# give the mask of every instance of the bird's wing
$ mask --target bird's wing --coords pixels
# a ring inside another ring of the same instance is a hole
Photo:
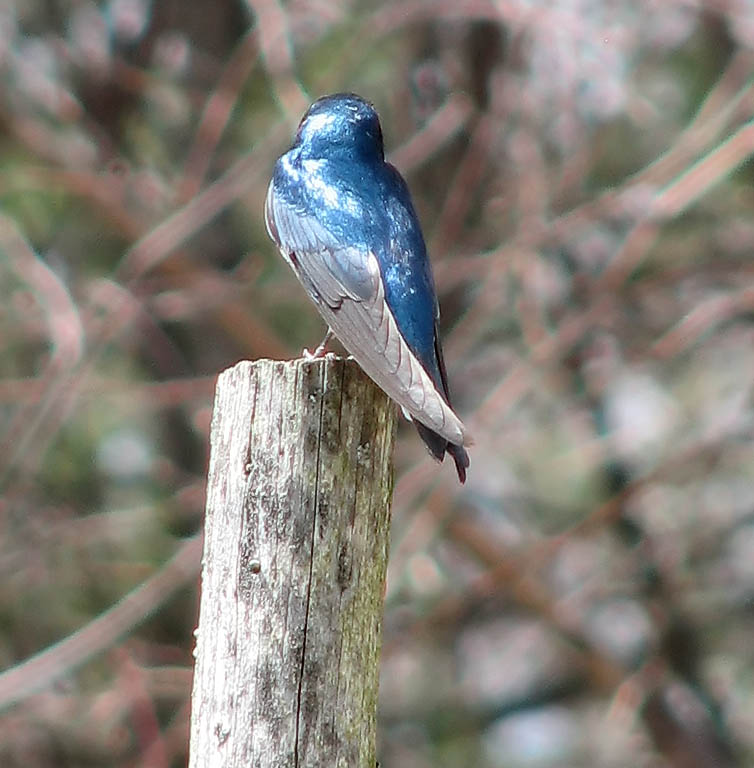
[[[278,201],[271,184],[265,207],[265,219],[269,233],[318,307],[323,317],[345,347],[370,377],[396,402],[410,413],[412,417],[454,444],[461,445],[468,442],[465,427],[452,410],[402,336],[386,300],[378,260],[370,251],[343,245],[313,218],[294,210],[284,201]]]

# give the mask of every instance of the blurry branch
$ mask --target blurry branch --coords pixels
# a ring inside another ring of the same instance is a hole
[[[621,248],[595,282],[592,290],[593,302],[587,309],[563,320],[552,335],[543,338],[530,349],[529,360],[519,360],[496,387],[489,393],[475,415],[472,423],[483,423],[494,414],[497,418],[528,391],[534,371],[530,366],[551,363],[560,358],[595,325],[610,324],[610,307],[615,293],[645,257],[655,241],[663,220],[677,215],[715,184],[720,182],[754,153],[754,123],[748,123],[675,180],[666,180],[667,187],[656,194],[628,233]],[[525,229],[486,262],[486,277],[480,278],[480,289],[475,304],[456,327],[452,335],[467,338],[489,315],[489,304],[498,305],[499,281],[495,279],[501,257],[510,260],[517,244],[522,243],[535,247],[543,240],[562,239],[581,217],[604,207],[606,202],[623,200],[627,190],[650,179],[659,184],[661,175],[674,169],[682,153],[699,144],[700,138],[682,140],[675,150],[667,154],[665,162],[651,165],[628,181],[620,191],[610,190],[594,201],[564,214],[543,226]],[[720,111],[704,106],[683,136],[708,137],[721,127]],[[750,59],[736,59],[706,102],[717,107],[721,99],[742,76],[744,63]],[[730,98],[727,108],[720,110],[727,115],[732,114],[751,84],[747,84]],[[750,300],[747,291],[726,306],[729,312],[740,306],[747,307]]]
[[[614,292],[622,285],[643,259],[655,241],[663,221],[678,216],[690,205],[729,175],[754,153],[754,120],[742,127],[707,155],[689,168],[678,178],[656,194],[650,208],[649,218],[639,220],[633,227],[626,238],[622,247],[597,281],[596,291]]]
[[[27,403],[24,408],[19,408],[10,426],[6,428],[3,441],[0,445],[0,456],[2,460],[0,467],[0,488],[4,487],[9,478],[23,463],[24,458],[31,454],[35,459],[22,467],[27,476],[33,476],[45,456],[44,447],[34,441],[40,438],[47,445],[56,438],[58,431],[70,415],[84,381],[84,376],[76,372],[78,368],[62,372],[48,366],[38,378],[42,385],[40,397],[37,401]]]
[[[0,710],[20,701],[43,688],[47,687],[63,676],[69,674],[93,656],[109,648],[162,605],[177,590],[193,580],[199,572],[202,543],[201,537],[197,536],[182,544],[176,554],[156,573],[112,607],[78,631],[42,652],[0,674]]]
[[[370,17],[368,17],[364,26],[365,32],[372,41],[413,24],[437,19],[462,21],[479,20],[501,23],[506,15],[504,5],[490,0],[422,0],[408,1],[383,6]]]
[[[185,702],[173,718],[171,723],[167,728],[163,728],[161,737],[168,748],[169,754],[176,755],[181,755],[183,760],[185,761],[186,748],[189,741],[191,704],[190,697],[190,680],[187,687],[188,692],[185,697]]]
[[[695,443],[678,452],[653,470],[634,480],[567,531],[543,542],[515,549],[494,540],[485,526],[455,515],[456,511],[442,492],[435,492],[427,500],[424,510],[414,518],[393,559],[396,567],[401,564],[400,555],[423,549],[442,531],[445,538],[468,550],[475,562],[482,565],[484,572],[470,581],[461,592],[443,597],[426,617],[413,623],[411,634],[432,634],[447,627],[457,627],[470,615],[476,614],[478,603],[508,596],[520,607],[540,618],[571,645],[571,665],[574,672],[584,674],[593,688],[614,696],[611,717],[628,708],[635,714],[640,712],[653,734],[659,729],[667,730],[673,707],[664,701],[665,691],[675,684],[676,673],[664,649],[660,648],[634,673],[604,654],[584,633],[577,616],[570,615],[566,601],[558,598],[548,586],[537,578],[537,572],[552,563],[562,544],[606,528],[621,518],[631,497],[657,482],[670,481],[677,471],[696,471],[697,465],[715,463],[731,443],[747,438],[749,430],[732,430]],[[705,718],[700,731],[693,733],[694,719],[681,712],[675,724],[675,739],[671,765],[688,766],[731,765],[729,735],[719,739],[706,712],[700,715]],[[716,755],[720,763],[703,759],[686,762],[674,750],[682,744],[693,744],[697,740],[706,755]],[[677,598],[670,594],[665,596],[666,611],[655,609],[658,633],[665,632],[664,619],[670,614]],[[558,698],[560,687],[528,693],[518,704],[523,707],[548,695]],[[385,647],[388,653],[402,638],[397,637]],[[640,555],[645,566],[649,555],[644,547]],[[658,737],[663,750],[668,746]],[[572,677],[568,685],[578,684]]]
[[[94,205],[95,209],[101,212],[120,235],[128,239],[136,238],[142,234],[145,226],[142,218],[128,210],[124,200],[127,194],[127,180],[121,176],[108,172],[101,173],[46,167],[33,167],[25,170],[25,177],[21,183],[30,186],[36,183],[38,187],[43,189],[52,186],[60,186],[68,194],[85,199]]]
[[[658,358],[669,358],[681,353],[697,341],[704,334],[721,325],[737,315],[754,312],[754,287],[747,287],[724,296],[714,296],[699,303],[684,317],[653,344],[652,351]]]
[[[530,388],[531,363],[539,365],[553,362],[561,357],[596,323],[603,326],[610,323],[611,296],[644,258],[659,233],[660,221],[641,217],[631,229],[619,251],[596,281],[593,290],[593,304],[563,320],[552,335],[543,338],[530,349],[529,362],[521,360],[510,370],[499,385],[489,393],[475,415],[475,420],[481,423],[490,416],[511,407]],[[475,334],[490,315],[490,308],[498,305],[500,286],[499,260],[512,260],[517,243],[529,243],[535,248],[540,239],[551,240],[553,236],[565,239],[566,231],[594,204],[588,204],[561,216],[534,230],[527,229],[496,253],[496,257],[479,262],[483,275],[478,275],[480,288],[474,304],[453,331],[453,337],[466,338]],[[697,165],[701,166],[691,181],[696,182],[706,170],[706,187],[722,179],[753,152],[751,126],[746,126]],[[655,205],[679,212],[681,207],[694,199],[695,186],[685,187],[682,178],[656,197]],[[597,204],[602,204],[608,199],[620,199],[621,195],[612,190],[598,199]],[[673,209],[666,200],[674,200]],[[733,141],[733,151],[727,146]],[[467,273],[457,275],[462,280]]]
[[[192,310],[202,306],[214,311],[225,332],[238,340],[241,346],[257,350],[263,356],[282,356],[287,349],[253,316],[240,307],[236,298],[238,291],[238,280],[220,280],[211,265],[190,260],[184,254],[176,253],[169,264],[165,265],[162,253],[157,257],[166,270],[171,271],[171,280],[186,283],[208,299],[211,288],[211,301],[202,302],[202,295],[191,295],[187,300]],[[24,175],[14,179],[11,186],[24,189],[28,187],[47,190],[52,185],[59,185],[70,195],[81,197],[99,209],[123,237],[133,240],[147,236],[142,220],[128,211],[125,202],[128,195],[127,180],[113,174],[100,174],[39,167],[26,170]],[[108,314],[115,308],[108,306],[102,307]],[[239,316],[243,316],[243,322],[239,322]],[[178,243],[174,248],[179,248],[182,243]],[[186,239],[194,233],[188,232]],[[249,182],[253,188],[253,178]]]
[[[405,0],[399,3],[374,4],[379,10],[362,15],[357,29],[350,33],[350,43],[347,48],[341,49],[339,57],[332,57],[332,65],[321,73],[317,80],[329,83],[340,80],[345,72],[349,72],[363,59],[365,50],[380,44],[384,38],[400,29],[404,30],[411,25],[426,22],[435,23],[439,20],[466,22],[476,20],[500,23],[504,15],[504,6],[491,0],[422,0],[415,2]]]
[[[0,215],[0,251],[4,251],[10,265],[19,280],[30,285],[39,299],[38,305],[46,313],[49,338],[52,350],[42,379],[49,387],[64,374],[75,367],[82,355],[84,330],[77,309],[64,285],[55,274],[36,254],[21,234],[14,222],[6,216]],[[49,401],[44,408],[34,402],[32,412],[27,408],[19,408],[4,429],[3,439],[0,443],[0,456],[11,457],[4,467],[0,464],[0,486],[14,465],[13,457],[22,455],[34,437],[29,423],[42,423],[51,412]]]
[[[572,673],[561,678],[549,679],[540,683],[534,688],[500,701],[488,701],[471,704],[467,702],[460,704],[450,702],[437,706],[428,701],[424,708],[408,713],[402,711],[394,714],[382,714],[381,724],[386,728],[407,727],[408,722],[420,721],[423,728],[436,739],[440,741],[448,735],[452,723],[452,739],[474,737],[507,716],[534,710],[560,702],[566,706],[581,694],[588,693],[586,682]]]
[[[57,164],[63,164],[71,159],[65,155],[70,149],[65,143],[60,140],[59,131],[49,126],[42,120],[34,116],[25,114],[6,116],[1,115],[3,127],[7,125],[12,136],[36,158],[42,158]]]
[[[540,262],[540,256],[537,252],[526,249],[516,249],[513,254],[512,267],[519,279],[519,284],[521,288],[519,298],[514,302],[520,325],[522,338],[530,351],[547,338],[549,331],[545,321],[545,315],[538,299],[536,284],[537,277],[536,272]]]
[[[168,768],[170,764],[169,754],[157,713],[154,699],[147,688],[145,671],[124,648],[118,648],[114,654],[117,667],[117,678],[115,687],[123,698],[123,705],[127,708],[132,728],[134,732],[140,757],[139,762],[140,768]]]
[[[250,152],[235,163],[216,181],[154,228],[125,253],[117,272],[118,278],[126,282],[138,280],[168,257],[172,252],[254,184],[259,182],[260,176],[267,171],[267,158],[283,147],[287,139],[276,130],[277,126],[272,126],[268,135],[259,141]]]
[[[5,474],[15,465],[36,436],[39,430],[44,428],[46,439],[52,440],[58,430],[50,427],[48,419],[53,416],[58,424],[67,418],[80,393],[85,373],[92,371],[98,359],[115,337],[124,331],[140,314],[134,311],[134,303],[129,296],[137,281],[161,263],[188,238],[253,185],[265,170],[265,158],[284,142],[277,132],[273,131],[256,145],[252,151],[232,166],[224,175],[191,201],[150,231],[125,253],[117,271],[118,282],[111,283],[111,287],[121,286],[106,307],[107,317],[100,324],[97,333],[89,331],[97,303],[92,303],[82,314],[91,342],[87,353],[62,377],[48,367],[44,374],[47,384],[41,403],[37,403],[33,418],[24,423],[24,444],[16,447],[11,462],[6,463]],[[202,272],[203,268],[197,267],[195,271]]]
[[[0,469],[0,487],[15,469],[22,466],[27,476],[33,474],[45,457],[47,447],[56,437],[59,429],[70,416],[85,386],[87,378],[93,372],[100,353],[105,349],[119,331],[141,314],[139,303],[119,284],[101,280],[100,287],[109,287],[112,299],[108,308],[113,313],[97,334],[94,330],[94,304],[84,316],[84,323],[89,335],[96,337],[96,352],[91,351],[63,370],[49,364],[45,368],[41,378],[44,383],[39,399],[18,410],[15,419],[18,424],[19,435],[15,435],[13,427],[7,430],[0,455],[4,459]],[[24,461],[28,455],[32,457],[31,461]]]
[[[560,533],[538,544],[531,545],[527,550],[526,572],[534,572],[552,561],[562,547],[570,541],[580,537],[585,537],[617,521],[624,512],[627,502],[648,487],[664,480],[669,481],[675,473],[688,468],[699,462],[706,464],[715,463],[729,447],[731,442],[749,438],[751,430],[735,428],[678,448],[669,458],[643,475],[638,476],[618,492],[609,497],[577,523]]]
[[[137,280],[160,263],[190,237],[254,185],[267,170],[267,159],[281,149],[287,140],[278,129],[282,125],[278,123],[271,126],[267,135],[255,144],[250,152],[238,160],[218,179],[144,235],[141,219],[134,217],[125,210],[122,187],[112,175],[44,168],[36,168],[26,172],[26,183],[38,179],[40,184],[61,183],[69,193],[85,197],[98,205],[117,226],[125,237],[142,238],[125,253],[118,270],[118,277],[125,281]]]
[[[271,82],[280,104],[284,110],[287,122],[291,129],[295,128],[311,100],[294,74],[294,59],[292,42],[286,13],[278,0],[244,0],[250,12],[255,16],[263,62],[270,76]]]
[[[537,368],[550,364],[566,354],[583,336],[586,332],[595,328],[609,326],[612,321],[611,303],[608,296],[603,295],[596,298],[594,302],[584,312],[575,312],[563,318],[555,331],[531,348],[528,359],[521,358],[512,366],[499,384],[489,391],[473,416],[471,430],[475,429],[474,425],[490,424],[501,418],[529,389],[534,379],[538,375]]]
[[[182,177],[177,186],[179,202],[185,202],[197,194],[203,182],[216,147],[236,105],[239,95],[257,60],[258,51],[257,30],[252,29],[248,31],[229,58],[217,83],[207,100],[197,128],[194,141],[189,151]]]
[[[10,267],[15,273],[17,278],[29,286],[38,299],[38,305],[46,317],[48,334],[51,344],[51,354],[48,364],[57,369],[61,367],[74,365],[79,359],[83,350],[83,329],[77,308],[66,287],[55,272],[37,254],[21,233],[15,222],[0,212],[0,252],[4,252]]]
[[[754,152],[754,121],[750,121],[703,158],[683,172],[680,177],[659,193],[652,210],[655,215],[664,218],[670,218],[678,215],[747,160]]]
[[[442,210],[437,219],[438,223],[429,248],[434,258],[441,259],[444,254],[453,249],[470,209],[477,201],[479,187],[485,179],[485,169],[495,162],[493,154],[499,150],[496,141],[499,137],[499,128],[496,117],[486,113],[482,113],[470,136],[469,143],[451,181]]]
[[[673,176],[678,175],[719,133],[754,93],[754,81],[750,75],[754,66],[754,55],[747,51],[738,51],[719,80],[709,93],[694,118],[665,153],[629,178],[618,187],[605,190],[596,197],[568,210],[548,221],[545,228],[520,230],[511,242],[490,254],[493,258],[503,256],[510,245],[522,242],[532,248],[547,243],[557,245],[563,242],[582,225],[604,216],[622,214],[634,207],[630,200],[635,191],[645,198],[659,187],[672,184]],[[647,201],[647,208],[651,203],[651,196]],[[746,105],[750,115],[752,110]],[[496,265],[498,259],[492,258]]]
[[[547,623],[548,627],[558,632],[572,647],[570,669],[581,670],[594,689],[612,695],[614,700],[625,695],[627,682],[632,692],[628,703],[641,717],[671,765],[677,768],[720,768],[736,765],[730,735],[716,730],[714,704],[710,707],[703,690],[701,699],[685,688],[686,680],[673,669],[672,660],[659,648],[632,675],[623,664],[613,660],[596,646],[580,626],[578,616],[571,614],[565,601],[558,600],[549,589],[527,573],[527,552],[521,557],[513,556],[508,550],[504,551],[491,539],[486,529],[469,521],[454,519],[449,522],[448,532],[454,541],[468,549],[475,559],[485,564],[490,570],[474,584],[481,598],[499,594],[501,587],[520,605]],[[448,598],[444,608],[455,614],[468,610],[470,594],[466,592],[461,601],[454,597]],[[676,689],[686,690],[690,698],[687,707],[677,707],[667,693]],[[436,611],[433,615],[435,619],[442,614]],[[673,611],[668,604],[667,615]]]
[[[167,363],[168,370],[180,370],[183,366],[183,360],[179,358],[174,342],[161,323],[153,316],[148,299],[120,284],[110,280],[99,280],[92,285],[89,294],[90,309],[100,309],[106,318],[110,307],[118,307],[121,314],[122,326],[138,326],[143,342],[144,353],[152,352],[151,356],[155,364],[156,371]],[[124,328],[105,322],[99,337],[100,343],[113,343]],[[92,325],[97,328],[96,322],[91,320]],[[151,351],[156,348],[160,350],[156,353]],[[113,335],[106,335],[109,330]]]
[[[549,206],[550,191],[548,187],[546,165],[539,143],[534,139],[530,127],[525,125],[516,131],[510,142],[516,147],[511,153],[517,160],[516,206],[522,229],[536,231],[544,228]],[[530,350],[547,337],[548,331],[545,324],[537,287],[541,256],[535,250],[525,247],[513,247],[511,265],[521,290],[516,305],[523,340]]]
[[[400,169],[402,173],[407,173],[424,163],[463,129],[473,114],[473,106],[469,98],[460,92],[450,95],[443,105],[437,110],[421,129],[417,131],[401,146],[392,151],[388,159],[393,164]]]
[[[464,548],[481,564],[486,568],[485,574],[474,583],[473,591],[463,596],[466,603],[472,594],[486,597],[492,594],[499,594],[501,587],[516,603],[544,621],[571,645],[580,665],[594,686],[603,691],[613,691],[625,677],[625,671],[621,665],[608,658],[595,648],[574,619],[545,586],[530,573],[527,567],[528,554],[517,555],[508,548],[503,548],[489,536],[489,531],[469,520],[456,517],[448,521],[447,531],[452,541]],[[451,597],[435,615],[460,610],[460,605],[454,606],[455,598]]]
[[[660,230],[659,222],[648,219],[641,219],[631,227],[620,248],[613,258],[609,260],[601,275],[596,280],[593,289],[594,293],[599,296],[606,294],[610,295],[618,292],[623,284],[641,263],[656,240]]]
[[[399,477],[394,498],[399,496],[400,506],[396,511],[400,520],[400,510],[410,514],[404,527],[393,534],[393,538],[390,565],[391,572],[403,573],[407,566],[407,562],[414,553],[424,551],[433,540],[441,534],[450,516],[456,513],[457,509],[451,496],[444,485],[440,484],[419,504],[419,497],[430,481],[423,469],[432,469],[433,462],[427,458]],[[387,600],[390,600],[392,584],[389,580]]]
[[[754,55],[748,50],[739,50],[734,55],[719,80],[707,95],[692,121],[680,134],[672,147],[647,167],[630,179],[630,183],[662,184],[671,177],[681,172],[719,133],[734,116],[742,103],[751,98],[754,88],[754,80],[751,75],[754,70]]]

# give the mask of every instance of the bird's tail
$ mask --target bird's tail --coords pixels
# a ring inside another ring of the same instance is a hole
[[[448,443],[446,449],[447,453],[449,453],[454,460],[459,480],[462,484],[466,482],[466,471],[470,463],[467,451],[461,446],[450,443]]]
[[[420,437],[425,444],[430,453],[437,461],[442,462],[446,453],[450,454],[454,461],[459,480],[463,484],[466,479],[466,471],[469,466],[469,459],[468,454],[462,446],[451,443],[443,437],[437,433],[416,420],[412,419]]]

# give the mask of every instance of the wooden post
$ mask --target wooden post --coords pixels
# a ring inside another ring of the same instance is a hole
[[[330,357],[314,360],[241,362],[219,376],[212,423],[200,613],[192,704],[190,768],[337,768],[376,768],[375,730],[379,651],[389,532],[395,408],[353,361]]]

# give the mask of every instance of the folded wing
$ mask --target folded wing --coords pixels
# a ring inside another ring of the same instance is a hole
[[[294,210],[286,201],[277,200],[271,183],[265,207],[265,218],[268,232],[316,304],[325,321],[367,374],[396,402],[411,414],[413,418],[455,445],[462,445],[468,442],[464,426],[447,403],[424,368],[403,339],[392,313],[385,300],[384,289],[377,259],[373,253],[341,244],[313,218]]]

